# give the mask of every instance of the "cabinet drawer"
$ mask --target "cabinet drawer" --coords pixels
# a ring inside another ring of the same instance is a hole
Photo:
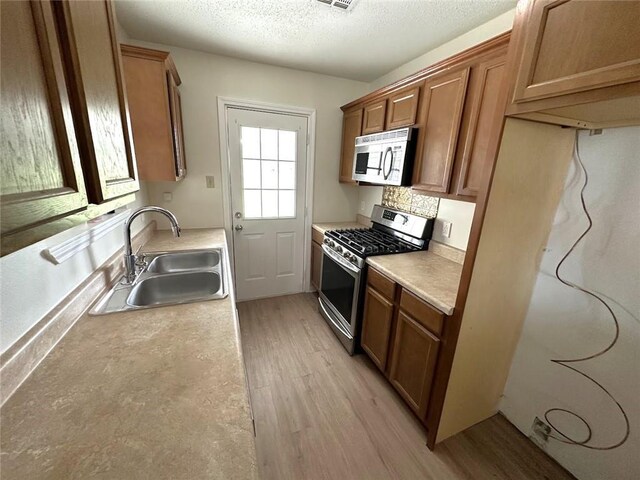
[[[374,269],[369,267],[367,275],[367,283],[389,300],[393,301],[395,295],[396,283]]]
[[[400,308],[409,314],[419,322],[423,326],[433,333],[439,336],[442,331],[444,315],[418,298],[407,290],[403,289],[401,295]]]
[[[314,228],[312,228],[312,241],[317,243],[322,245],[324,236],[321,232]]]

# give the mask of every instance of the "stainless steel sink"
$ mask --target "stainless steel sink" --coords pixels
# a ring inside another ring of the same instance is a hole
[[[94,307],[89,313],[95,315],[194,302],[221,299],[227,296],[226,283],[222,249],[148,253],[144,255],[145,265],[132,284],[122,281],[116,284]]]
[[[127,299],[127,304],[137,307],[168,304],[205,299],[218,295],[221,290],[222,284],[220,274],[214,271],[194,271],[188,272],[151,276],[140,281],[133,288]]]
[[[185,252],[169,253],[156,256],[149,264],[146,271],[152,273],[170,273],[181,272],[186,270],[190,270],[216,267],[220,262],[220,254],[216,251],[195,251],[193,252]]]

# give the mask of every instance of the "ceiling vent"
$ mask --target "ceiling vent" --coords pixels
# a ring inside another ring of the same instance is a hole
[[[341,11],[347,12],[352,10],[357,2],[357,0],[315,0],[324,5],[331,7],[336,10]]]

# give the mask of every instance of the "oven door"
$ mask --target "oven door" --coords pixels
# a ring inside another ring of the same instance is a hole
[[[320,309],[323,316],[327,321],[347,350],[352,354],[355,348],[355,339],[357,328],[357,313],[360,291],[361,269],[344,260],[340,255],[323,245],[323,254],[320,291],[319,295]]]

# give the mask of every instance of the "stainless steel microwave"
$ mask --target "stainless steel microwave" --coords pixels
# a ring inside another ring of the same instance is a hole
[[[355,152],[352,179],[358,181],[382,185],[392,185],[397,186],[410,185],[415,151],[415,142],[416,132],[414,128],[405,128],[396,130],[357,137],[355,141]]]

